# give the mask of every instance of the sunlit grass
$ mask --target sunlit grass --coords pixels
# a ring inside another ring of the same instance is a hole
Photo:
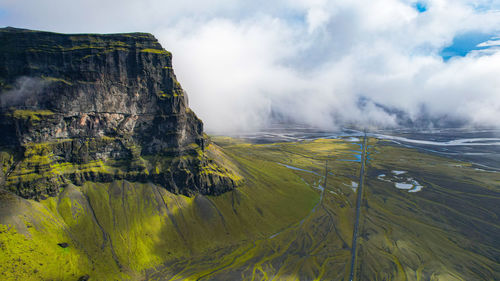
[[[355,156],[360,150],[359,144],[340,140],[320,140],[295,143],[249,144],[239,140],[217,137],[208,153],[218,164],[229,168],[242,183],[237,189],[218,196],[201,196],[189,197],[173,194],[153,184],[118,181],[110,183],[86,183],[81,186],[67,185],[59,196],[38,202],[20,199],[1,199],[9,203],[0,209],[2,224],[0,231],[0,272],[5,280],[69,280],[87,274],[96,280],[126,279],[171,280],[346,280],[350,269],[351,245],[356,195],[350,182],[358,182],[360,165]],[[500,246],[497,237],[499,232],[500,174],[475,170],[467,164],[370,139],[360,226],[358,260],[356,270],[356,280],[499,280]],[[397,189],[392,183],[378,180],[377,175],[401,169],[424,186],[420,192],[412,193]],[[64,251],[58,244],[66,241],[70,246]]]

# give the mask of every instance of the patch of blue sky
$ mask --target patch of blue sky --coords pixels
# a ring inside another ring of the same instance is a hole
[[[423,13],[427,11],[427,5],[425,3],[421,2],[417,2],[413,4],[413,6],[419,13]]]
[[[446,47],[441,50],[440,55],[447,62],[450,58],[459,56],[464,57],[472,51],[477,50],[482,50],[487,49],[494,46],[494,42],[498,39],[497,35],[481,33],[479,32],[467,32],[469,33],[460,34],[454,38],[452,44]]]
[[[292,25],[293,26],[298,27],[307,25],[307,16],[306,14],[302,12],[286,10],[283,14],[279,15],[285,19],[287,23]]]

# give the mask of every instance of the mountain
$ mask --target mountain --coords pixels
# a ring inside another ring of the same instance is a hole
[[[181,264],[195,257],[215,258],[211,254],[222,255],[250,242],[269,236],[304,218],[317,202],[319,195],[290,170],[278,164],[253,157],[250,146],[241,154],[228,154],[203,133],[203,124],[188,107],[186,94],[182,89],[172,69],[171,54],[162,48],[153,35],[142,33],[101,35],[97,34],[61,34],[3,27],[0,31],[0,274],[2,280],[146,280],[151,270],[172,264]]]
[[[63,185],[70,183],[80,185],[86,181],[109,182],[119,179],[157,183],[172,192],[191,196],[195,194],[219,194],[234,188],[240,180],[236,172],[227,169],[210,156],[211,152],[207,150],[209,139],[203,133],[203,124],[188,107],[186,94],[177,80],[172,67],[172,55],[161,47],[154,35],[139,33],[103,35],[89,34],[61,34],[3,27],[0,31],[0,83],[1,88],[0,131],[4,134],[0,140],[2,169],[0,180],[8,189],[25,198],[41,199],[57,195]]]
[[[423,281],[500,280],[500,203],[500,173],[486,165],[460,161],[452,152],[480,152],[481,158],[495,153],[494,138],[465,137],[456,140],[482,140],[477,149],[465,146],[456,151],[451,147],[414,146],[387,135],[359,136],[317,132],[308,128],[283,127],[249,136],[251,142],[223,136],[209,137],[203,133],[203,124],[188,107],[187,98],[172,70],[171,57],[151,34],[139,33],[103,35],[93,34],[69,35],[9,28],[0,29],[0,269],[0,280],[228,280],[304,280],[396,280]],[[456,139],[456,135],[446,137],[425,133],[415,138],[416,142],[431,143]],[[411,138],[412,134],[399,131],[395,135]]]

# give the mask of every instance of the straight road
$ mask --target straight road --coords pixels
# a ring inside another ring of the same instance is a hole
[[[359,225],[360,211],[363,190],[364,180],[364,171],[366,159],[367,139],[366,132],[363,139],[363,145],[361,161],[361,165],[359,181],[359,185],[357,191],[356,214],[354,227],[353,231],[352,246],[352,250],[351,267],[349,279],[351,281],[353,281],[354,277],[355,269],[357,254],[356,250]]]

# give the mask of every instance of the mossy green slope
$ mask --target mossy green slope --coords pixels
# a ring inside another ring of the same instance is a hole
[[[320,140],[297,143],[285,143],[254,145],[227,138],[214,138],[215,142],[221,145],[228,154],[239,163],[242,170],[248,173],[247,177],[263,174],[251,172],[264,167],[271,178],[282,178],[285,170],[292,172],[320,194],[320,198],[306,217],[270,235],[250,241],[244,241],[238,246],[226,248],[204,256],[194,256],[187,260],[167,264],[163,267],[149,272],[149,280],[341,280],[348,275],[352,231],[353,209],[355,197],[351,187],[351,182],[359,172],[359,163],[345,160],[355,160],[359,145],[339,140]],[[292,211],[295,205],[282,205],[278,207]],[[328,177],[325,183],[326,173]]]
[[[59,196],[38,202],[24,199],[2,192],[0,240],[0,272],[9,280],[75,280],[86,273],[93,280],[346,280],[349,274],[355,199],[355,183],[359,178],[360,163],[356,161],[360,151],[359,143],[340,140],[320,140],[303,142],[255,145],[227,138],[214,138],[215,143],[223,147],[225,154],[215,144],[210,151],[210,158],[234,171],[244,180],[238,189],[216,196],[201,196],[189,197],[173,194],[154,184],[117,181],[109,183],[88,182],[80,186],[68,184]],[[499,280],[500,265],[499,224],[500,174],[478,170],[467,164],[370,139],[358,242],[358,260],[356,264],[356,280]],[[377,179],[380,174],[390,175],[393,170],[404,171],[424,187],[421,191],[414,193],[395,188],[394,183]],[[70,247],[63,249],[56,244],[68,242]]]
[[[318,199],[318,194],[291,171],[277,164],[263,162],[264,166],[252,163],[245,167],[251,176],[241,188],[216,197],[199,195],[194,197],[173,194],[153,184],[116,181],[109,183],[99,183],[87,182],[81,186],[67,184],[59,196],[40,201],[26,200],[4,192],[6,198],[1,213],[2,232],[0,233],[2,256],[0,271],[7,280],[74,280],[88,273],[93,280],[141,279],[145,270],[166,263],[198,256],[205,256],[216,250],[267,236],[296,222],[307,215]],[[228,157],[214,148],[211,153],[219,158],[215,161],[229,161]],[[57,243],[68,243],[69,247],[63,250]],[[40,262],[42,256],[50,257]]]
[[[496,238],[499,228],[499,174],[476,170],[468,164],[392,145],[371,139],[369,143],[365,192],[362,205],[355,280],[496,280],[500,279],[499,246]],[[325,189],[319,203],[305,219],[273,235],[252,241],[237,247],[222,249],[206,256],[197,256],[166,266],[150,273],[149,280],[348,280],[350,268],[351,241],[354,218],[355,195],[352,182],[358,180],[360,162],[346,161],[355,159],[359,152],[359,144],[333,140],[320,140],[300,143],[253,145],[235,142],[229,139],[215,139],[228,153],[246,165],[256,159],[289,165],[297,175],[312,186],[322,185]],[[382,173],[390,173],[394,170],[404,170],[425,187],[421,192],[412,193],[396,188],[394,184],[379,180],[377,176]],[[327,184],[324,183],[324,170],[328,171]],[[329,166],[325,170],[326,159]]]

